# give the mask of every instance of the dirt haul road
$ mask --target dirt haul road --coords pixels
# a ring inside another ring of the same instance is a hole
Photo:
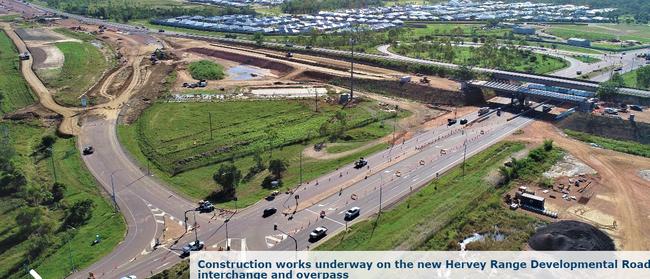
[[[536,144],[541,144],[544,139],[552,139],[556,145],[568,152],[597,171],[602,180],[601,184],[611,193],[614,212],[606,212],[616,218],[618,229],[616,233],[620,239],[619,250],[650,250],[650,183],[639,176],[639,171],[650,169],[650,159],[609,150],[591,147],[587,144],[562,135],[553,125],[539,121],[537,121],[524,129],[524,134],[512,136],[511,139],[527,141]],[[597,193],[599,189],[594,189]]]
[[[36,75],[32,69],[33,59],[21,60],[21,72],[31,88],[36,93],[41,104],[46,108],[62,116],[63,120],[58,129],[60,134],[67,135],[77,135],[80,131],[78,123],[78,116],[82,109],[78,108],[70,108],[62,106],[55,102],[51,94],[41,81]],[[7,23],[1,23],[2,28],[11,39],[20,53],[27,52],[26,44],[19,38],[12,27]]]

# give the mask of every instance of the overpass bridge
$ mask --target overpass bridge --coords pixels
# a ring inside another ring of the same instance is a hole
[[[498,81],[483,81],[476,80],[468,82],[467,86],[475,88],[494,90],[499,95],[519,100],[521,104],[527,99],[534,99],[540,101],[553,101],[563,103],[570,103],[575,105],[578,110],[588,112],[592,110],[593,104],[588,99],[595,97],[595,93],[583,90],[571,89],[553,86],[547,86],[540,84],[517,85]]]

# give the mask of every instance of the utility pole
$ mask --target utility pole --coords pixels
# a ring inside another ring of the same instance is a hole
[[[463,159],[462,172],[463,178],[465,175],[465,164],[466,160],[467,144],[467,138],[466,138],[464,142],[464,150]],[[465,136],[467,137],[467,135]]]
[[[56,169],[55,163],[54,160],[54,152],[53,147],[50,147],[49,150],[51,162],[53,171],[54,181],[57,182],[58,182],[57,174]]]
[[[118,169],[114,171],[110,174],[111,187],[112,189],[112,198],[114,206],[114,210],[117,210],[116,195],[115,191],[114,178],[114,174],[123,169]]]
[[[353,100],[353,96],[354,74],[353,76],[354,70],[354,44],[356,43],[354,37],[355,31],[353,27],[351,30],[350,40],[351,48],[351,57],[350,84],[350,100],[347,102],[351,102]]]
[[[297,253],[298,247],[297,241],[294,237],[278,228],[278,225],[276,224],[274,224],[274,231],[279,231],[284,234],[291,238],[294,242],[295,246],[295,250]]]
[[[195,235],[195,243],[198,243],[198,235],[197,228],[196,215],[196,211],[193,211],[194,221],[194,228],[193,228]]]
[[[226,250],[229,251],[230,251],[230,245],[228,231],[228,223],[230,219],[225,219],[227,220],[224,220],[226,236]]]
[[[300,165],[300,180],[299,185],[302,185],[303,183],[303,162],[302,164],[303,158],[303,153],[301,149],[300,154],[300,161],[299,159]]]
[[[210,136],[210,140],[213,140],[212,124],[211,112],[208,112],[209,118],[209,126]]]
[[[71,268],[71,272],[69,273],[74,273],[76,270],[73,259],[72,254],[71,246],[70,241],[71,238],[69,234],[68,237],[68,254]],[[74,230],[76,230],[77,229],[69,225],[66,226]]]
[[[318,90],[314,90],[315,96],[315,112],[319,112],[318,101]]]

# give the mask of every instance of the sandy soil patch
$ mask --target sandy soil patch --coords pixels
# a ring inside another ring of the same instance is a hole
[[[570,154],[567,154],[548,171],[543,173],[544,176],[550,178],[570,177],[575,176],[589,174],[596,174],[595,170],[591,168]]]
[[[31,51],[33,55],[34,63],[35,63],[33,67],[37,70],[44,69],[57,69],[63,67],[65,59],[64,55],[59,48],[54,45],[42,45],[44,46],[36,47],[32,48]]]
[[[33,47],[47,44],[51,44],[59,42],[79,42],[79,40],[70,38],[49,29],[41,28],[36,28],[34,29],[16,29],[15,31],[19,36],[25,42],[28,47]]]
[[[567,151],[578,160],[582,162],[597,172],[598,176],[587,176],[593,184],[588,189],[594,194],[585,206],[584,212],[577,207],[571,212],[569,208],[580,203],[574,200],[568,201],[562,199],[562,195],[556,195],[555,199],[549,197],[546,203],[558,209],[567,208],[564,214],[560,213],[560,217],[582,221],[589,221],[604,230],[616,240],[618,250],[650,250],[650,183],[639,175],[640,170],[650,170],[650,159],[598,148],[594,148],[585,143],[564,136],[552,124],[537,121],[523,129],[524,133],[509,137],[509,139],[526,141],[540,146],[545,138],[554,140],[555,145]],[[582,187],[572,189],[570,195],[575,195],[578,199],[580,194],[574,194],[575,189],[585,187],[583,182]]]

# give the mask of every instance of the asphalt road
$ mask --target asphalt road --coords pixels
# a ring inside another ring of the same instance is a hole
[[[312,181],[307,181],[295,190],[294,195],[283,193],[272,201],[263,200],[252,206],[234,214],[218,215],[211,213],[196,214],[196,233],[199,239],[205,242],[207,250],[217,250],[229,246],[234,250],[294,249],[294,243],[284,232],[291,234],[299,240],[297,249],[304,250],[310,245],[307,235],[315,226],[322,225],[328,227],[330,236],[344,227],[343,212],[353,206],[362,207],[361,216],[354,220],[361,220],[377,211],[380,187],[384,204],[395,202],[422,186],[435,177],[436,172],[441,173],[462,161],[463,142],[468,139],[467,151],[468,157],[489,146],[532,121],[525,118],[518,118],[506,123],[506,116],[498,117],[494,115],[487,120],[463,129],[458,124],[451,127],[443,126],[424,131],[411,139],[367,158],[370,168],[354,169],[352,165],[343,166],[338,170]],[[166,216],[168,226],[184,227],[185,212],[194,208],[195,204],[169,191],[164,184],[146,174],[146,170],[140,168],[132,162],[119,144],[113,120],[95,119],[84,123],[79,141],[79,146],[94,145],[96,152],[83,158],[90,171],[110,196],[114,184],[117,203],[128,224],[128,232],[124,241],[109,255],[85,270],[76,273],[71,277],[84,278],[90,271],[100,278],[113,278],[128,275],[147,276],[161,271],[180,260],[179,253],[182,246],[194,239],[194,212],[188,213],[190,230],[177,241],[154,247],[156,238],[161,238],[164,227],[162,217]],[[266,218],[261,217],[263,208],[274,207],[278,209],[278,213]],[[228,239],[227,241],[225,221],[229,216],[234,216],[228,223]],[[296,208],[295,195],[299,196],[297,212],[291,215]],[[471,121],[476,118],[475,113],[465,117]],[[326,218],[319,218],[320,211],[326,211]],[[275,223],[283,232],[272,231]],[[446,149],[447,155],[440,155],[440,149]],[[358,195],[356,200],[351,199],[352,194]],[[399,170],[402,176],[394,175]],[[179,223],[169,224],[170,220]]]

